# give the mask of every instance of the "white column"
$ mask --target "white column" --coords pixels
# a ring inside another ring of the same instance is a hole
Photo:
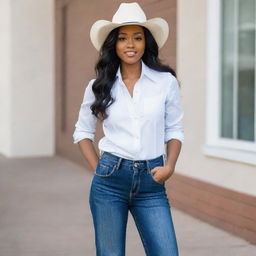
[[[55,150],[54,123],[55,125],[54,108],[54,5],[54,0],[21,0],[17,1],[5,0],[1,0],[0,3],[0,76],[0,153],[8,157],[49,156],[54,154]]]

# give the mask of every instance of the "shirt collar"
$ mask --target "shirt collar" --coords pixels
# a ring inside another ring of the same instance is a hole
[[[144,75],[150,79],[154,82],[157,82],[157,78],[155,74],[155,70],[153,70],[149,67],[141,60],[142,67],[141,71],[141,75],[140,78],[144,76]],[[120,68],[120,65],[119,65],[116,75],[121,82],[122,79]]]

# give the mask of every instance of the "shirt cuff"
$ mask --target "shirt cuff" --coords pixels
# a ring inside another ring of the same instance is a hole
[[[165,136],[165,145],[169,140],[174,139],[176,139],[180,141],[182,142],[180,143],[184,143],[184,133],[180,131],[172,131],[168,132]]]
[[[82,132],[76,132],[73,136],[74,142],[73,140],[73,144],[76,144],[83,139],[87,138],[93,141],[94,143],[94,135],[95,137],[94,133]]]

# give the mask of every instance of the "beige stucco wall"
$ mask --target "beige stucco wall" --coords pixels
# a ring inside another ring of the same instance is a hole
[[[10,151],[8,140],[10,139],[10,80],[10,29],[11,25],[10,8],[10,0],[2,0],[0,3],[0,33],[1,37],[0,44],[0,71],[1,69],[0,76],[0,153],[4,148],[6,152]]]
[[[54,103],[54,89],[55,91],[54,76],[55,72],[54,65],[54,0],[22,0],[18,1],[4,0],[0,2],[0,32],[1,36],[0,45],[0,85],[0,154],[10,157],[44,156],[53,155],[55,150],[54,117],[55,110]]]
[[[203,0],[197,0],[191,1],[183,0],[179,0],[177,8],[177,69],[178,77],[181,82],[182,89],[181,91],[182,103],[185,113],[184,117],[185,137],[185,142],[183,145],[181,154],[177,164],[177,173],[183,174],[192,177],[230,189],[256,196],[255,179],[256,181],[256,167],[248,164],[206,156],[203,153],[202,147],[204,147],[206,130],[206,97],[207,79],[206,75],[207,69],[207,1]]]

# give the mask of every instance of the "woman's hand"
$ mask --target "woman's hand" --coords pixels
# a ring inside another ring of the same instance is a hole
[[[174,168],[169,168],[171,167],[164,165],[166,166],[158,166],[152,169],[151,172],[154,178],[157,182],[162,183],[166,181],[169,177],[171,177],[174,171]]]

